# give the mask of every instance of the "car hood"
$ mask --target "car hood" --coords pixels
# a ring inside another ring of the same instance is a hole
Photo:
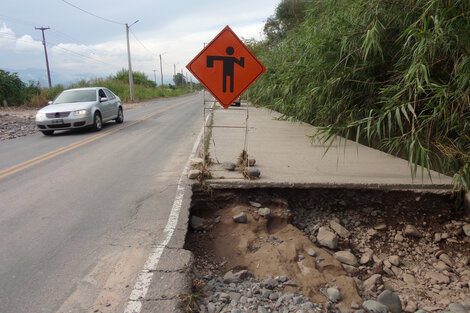
[[[47,113],[64,112],[68,112],[85,109],[89,109],[90,107],[96,103],[97,102],[78,102],[76,103],[70,103],[52,104],[40,109],[37,113]]]

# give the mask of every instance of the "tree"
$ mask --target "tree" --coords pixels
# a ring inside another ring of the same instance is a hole
[[[184,87],[187,83],[186,79],[183,74],[179,73],[177,73],[177,74],[173,76],[173,80],[177,88],[178,87]]]

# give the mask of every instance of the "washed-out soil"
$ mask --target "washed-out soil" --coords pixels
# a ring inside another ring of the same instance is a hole
[[[258,280],[270,277],[286,277],[298,286],[284,286],[284,293],[301,293],[315,303],[324,303],[328,301],[323,290],[333,285],[340,290],[342,299],[337,305],[350,308],[352,304],[359,304],[368,299],[374,299],[385,289],[391,290],[399,296],[404,310],[413,311],[421,307],[429,311],[444,310],[450,302],[470,305],[470,239],[462,230],[463,225],[470,223],[470,219],[465,215],[462,201],[449,193],[369,190],[348,190],[331,188],[310,190],[274,189],[215,191],[208,193],[202,190],[194,192],[190,215],[202,218],[204,223],[197,230],[189,228],[185,247],[195,253],[195,270],[199,275],[224,276],[228,271],[249,270]],[[331,220],[340,224],[351,234],[345,238],[338,236],[338,246],[334,250],[321,246],[316,239],[319,227],[330,226]],[[336,251],[350,251],[361,262],[353,266],[342,264],[333,256]],[[414,227],[419,231],[420,236],[407,236],[404,229],[408,224]],[[363,283],[376,273],[382,277],[373,287]],[[232,217],[243,212],[247,215],[247,223],[235,223]],[[270,216],[264,217],[259,214],[259,206],[270,209]],[[388,261],[391,256],[398,257],[400,264],[395,266]],[[448,256],[450,265],[443,264],[440,259],[443,254]],[[370,259],[360,258],[369,253]],[[309,255],[313,248],[314,256]]]

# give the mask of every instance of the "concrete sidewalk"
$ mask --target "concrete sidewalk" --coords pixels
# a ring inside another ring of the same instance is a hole
[[[207,182],[216,188],[288,187],[306,188],[317,187],[333,187],[399,189],[442,190],[449,191],[452,187],[452,178],[432,171],[430,180],[426,169],[422,177],[420,167],[416,178],[412,179],[409,165],[407,161],[357,143],[352,141],[337,140],[325,155],[326,146],[311,141],[309,137],[314,133],[314,127],[304,123],[277,120],[282,115],[269,109],[249,107],[247,150],[249,157],[257,159],[255,167],[261,171],[261,179],[245,180],[240,172],[231,172],[223,169],[221,164],[228,161],[236,163],[238,157],[243,150],[245,138],[246,104],[240,106],[214,110],[212,137],[209,150],[213,163],[210,168],[213,178]],[[243,128],[228,128],[224,126],[234,126]]]

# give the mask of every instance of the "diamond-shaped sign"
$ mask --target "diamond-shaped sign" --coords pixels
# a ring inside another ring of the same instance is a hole
[[[218,101],[226,109],[253,83],[264,73],[266,68],[227,25],[186,67],[199,81]]]

